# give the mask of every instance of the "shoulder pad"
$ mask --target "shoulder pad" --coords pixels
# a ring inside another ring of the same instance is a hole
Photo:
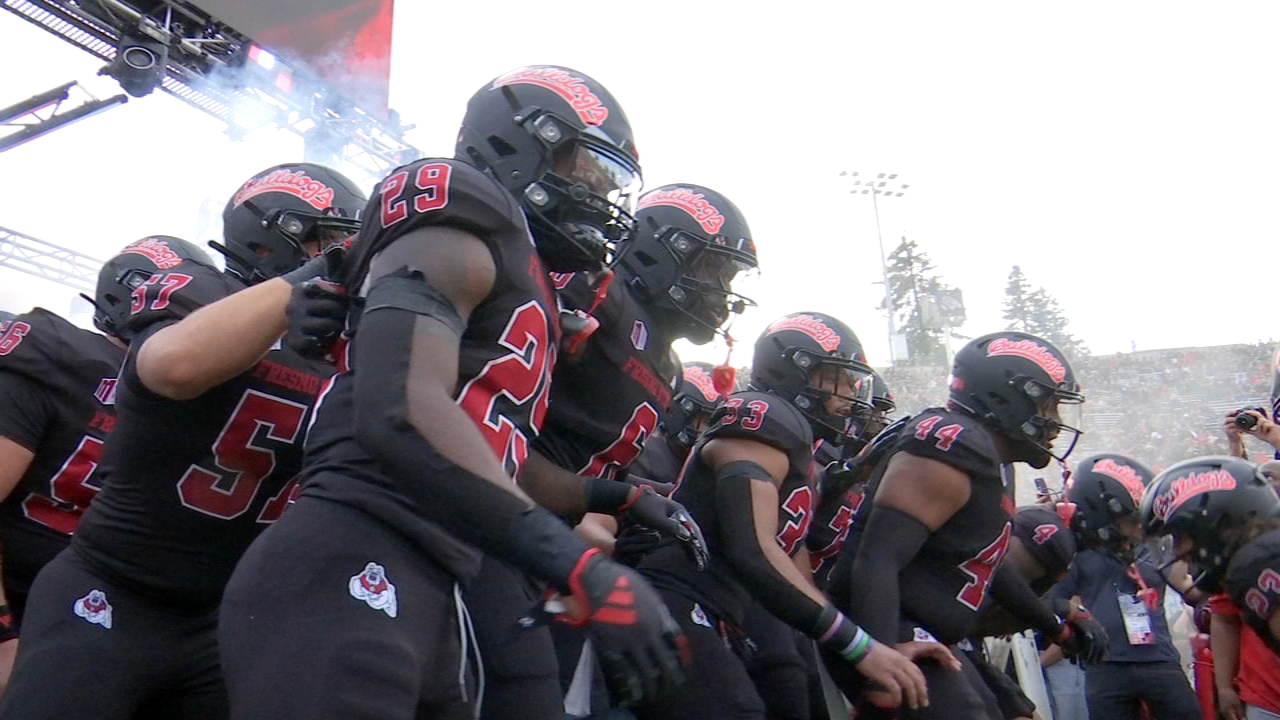
[[[419,160],[394,170],[381,181],[368,202],[358,243],[366,239],[380,246],[387,244],[380,241],[384,235],[391,239],[417,227],[430,226],[454,227],[479,235],[486,235],[523,221],[523,215],[511,194],[488,175],[466,162],[450,159],[433,158]]]
[[[988,431],[972,417],[953,411],[941,408],[931,408],[921,412],[909,420],[898,432],[894,448],[919,456],[940,461],[972,475],[993,475],[1000,478],[999,462],[993,441]]]
[[[127,329],[136,333],[156,322],[167,320],[180,320],[201,307],[215,302],[245,287],[242,282],[210,266],[187,260],[171,270],[153,276],[135,290],[132,296],[131,314],[127,322]]]
[[[59,390],[71,388],[78,392],[88,383],[95,383],[104,378],[114,377],[124,357],[124,351],[111,344],[104,336],[77,327],[58,315],[42,308],[36,308],[31,311],[16,317],[0,335],[0,370],[23,375],[36,382]]]
[[[1280,530],[1271,530],[1240,549],[1232,558],[1228,567],[1224,583],[1227,592],[1236,604],[1266,622],[1280,606]]]
[[[814,442],[810,425],[801,413],[789,402],[776,396],[752,391],[733,393],[713,414],[710,427],[704,433],[708,439],[720,437],[748,439],[767,444],[791,455],[797,452],[811,453]]]

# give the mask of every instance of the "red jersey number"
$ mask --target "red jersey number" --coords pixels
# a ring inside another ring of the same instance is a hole
[[[131,296],[131,313],[135,314],[147,310],[159,311],[168,307],[172,294],[190,283],[193,278],[189,275],[181,273],[169,273],[161,275],[153,275],[135,289]]]
[[[1269,599],[1280,592],[1280,574],[1268,567],[1259,576],[1255,587],[1249,589],[1245,595],[1245,602],[1251,612],[1268,622],[1274,609]]]
[[[25,517],[63,534],[72,535],[83,512],[100,488],[88,483],[98,465],[104,442],[94,437],[85,435],[76,449],[50,481],[50,497],[29,495],[21,502]]]
[[[511,477],[515,478],[528,456],[528,432],[536,433],[541,426],[548,408],[550,380],[555,360],[555,350],[549,341],[548,319],[545,311],[536,301],[529,301],[515,310],[498,342],[511,352],[487,363],[478,374],[467,382],[458,396],[457,403],[476,423],[488,443]],[[498,398],[504,398],[510,409],[498,408]]]
[[[193,464],[176,485],[182,505],[208,516],[229,520],[240,516],[248,510],[263,483],[277,468],[276,449],[295,443],[307,412],[307,406],[253,390],[246,391],[213,445],[214,469]]]
[[[963,587],[957,596],[959,602],[969,608],[976,611],[980,606],[988,589],[991,577],[997,568],[1007,549],[1011,534],[1011,523],[1006,523],[1000,535],[990,544],[972,558],[959,565],[959,569],[970,577],[970,581]]]
[[[757,431],[762,427],[764,418],[769,409],[769,405],[766,401],[755,400],[745,403],[746,412],[741,412],[744,405],[742,398],[731,398],[725,402],[725,411],[721,424],[728,425],[740,422],[742,428],[751,431]]]
[[[919,440],[926,440],[931,433],[938,439],[935,445],[939,450],[949,451],[965,427],[958,424],[945,425],[934,432],[935,426],[940,422],[942,416],[932,416],[920,422],[917,426],[914,436]]]
[[[441,209],[449,204],[449,183],[452,167],[446,163],[427,163],[419,167],[414,175],[414,184],[417,190],[412,199],[415,212],[424,213]],[[388,228],[404,220],[409,216],[408,201],[399,199],[405,190],[411,170],[405,169],[388,176],[382,183],[381,192],[381,219],[383,228]]]
[[[805,485],[794,489],[780,506],[785,520],[777,535],[777,541],[787,555],[791,555],[805,536],[807,532],[812,509],[812,491],[809,486]]]
[[[615,478],[620,470],[630,465],[640,453],[646,441],[658,424],[659,415],[650,403],[646,402],[636,407],[617,439],[608,447],[592,456],[590,460],[577,474],[590,477]]]
[[[7,356],[17,348],[25,336],[29,333],[31,328],[28,323],[15,321],[8,324],[0,338],[0,356]]]

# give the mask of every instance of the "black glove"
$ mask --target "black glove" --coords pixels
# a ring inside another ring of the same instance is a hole
[[[315,359],[329,359],[330,348],[344,330],[351,299],[341,286],[326,280],[317,278],[308,280],[293,288],[286,310],[288,329],[285,339],[286,346],[303,357]]]
[[[583,627],[592,642],[609,692],[620,705],[627,706],[651,701],[685,681],[683,668],[691,662],[687,640],[658,595],[637,573],[607,559],[596,549],[585,552],[567,581],[577,606],[572,614],[562,613],[558,619],[577,627]]]
[[[709,553],[701,529],[681,503],[659,495],[650,486],[633,486],[625,503],[619,506],[616,514],[637,524],[676,538],[685,544],[699,570],[704,570],[709,560]]]
[[[1064,655],[1074,664],[1082,666],[1101,663],[1107,658],[1109,651],[1109,638],[1103,626],[1082,606],[1065,621],[1059,636],[1050,639],[1062,648]]]

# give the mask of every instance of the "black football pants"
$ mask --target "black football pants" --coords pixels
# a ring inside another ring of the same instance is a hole
[[[481,719],[486,720],[506,720],[510,718],[525,720],[563,720],[565,712],[556,651],[549,628],[544,625],[533,628],[522,627],[520,620],[541,604],[542,591],[523,574],[486,555],[477,576],[466,584],[464,592],[474,625],[484,669],[485,690]]]
[[[692,600],[678,593],[660,588],[659,593],[673,617],[685,633],[692,656],[692,663],[686,670],[686,682],[670,693],[653,702],[634,708],[634,715],[640,720],[766,720],[766,708],[742,658],[730,648],[725,635],[720,631],[718,619]]]
[[[747,670],[766,709],[769,720],[810,720],[809,670],[806,661],[800,654],[798,643],[798,632],[774,616],[757,603],[753,603],[744,621],[743,630],[755,648],[747,663]]]
[[[470,624],[455,578],[393,531],[357,509],[305,495],[253,543],[240,562],[225,591],[218,631],[233,720],[471,720],[480,688],[472,673]]]
[[[140,596],[95,574],[74,549],[67,549],[44,567],[30,590],[21,632],[21,642],[14,673],[0,703],[0,718],[7,720],[68,720],[75,717],[103,720],[225,720],[228,706],[219,666],[216,638],[216,607],[202,612],[182,612]]]

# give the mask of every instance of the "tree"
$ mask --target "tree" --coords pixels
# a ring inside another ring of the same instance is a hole
[[[879,307],[894,313],[897,326],[906,338],[911,364],[922,365],[939,365],[947,363],[944,340],[947,329],[940,327],[935,319],[926,316],[928,303],[948,288],[936,273],[936,268],[925,253],[920,252],[916,243],[905,237],[888,257],[889,309],[883,300]]]
[[[1054,344],[1071,360],[1089,356],[1086,345],[1067,330],[1068,321],[1056,300],[1042,287],[1033,289],[1020,267],[1016,265],[1012,269],[1005,292],[1004,319],[1009,322],[1007,329],[1025,332],[1045,338]]]
[[[1030,284],[1019,266],[1014,264],[1006,287],[1003,319],[1010,322],[1006,329],[1027,332],[1031,324],[1031,315],[1028,298],[1032,291]]]

